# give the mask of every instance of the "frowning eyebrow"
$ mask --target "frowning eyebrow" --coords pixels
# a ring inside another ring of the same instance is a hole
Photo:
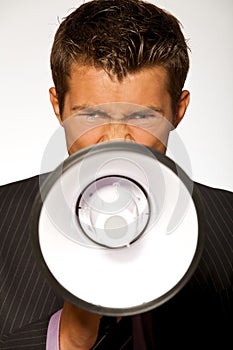
[[[71,110],[74,111],[78,111],[82,110],[92,107],[94,107],[86,104],[83,105],[77,105],[73,106]]]
[[[147,106],[146,109],[152,110],[161,114],[164,115],[165,112],[164,109],[160,108],[161,107],[151,106]]]
[[[76,105],[72,107],[72,111],[77,112],[82,111],[82,110],[86,112],[84,113],[95,113],[100,112],[108,114],[105,110],[100,107],[105,106],[103,105],[90,105],[85,104],[81,105]],[[147,113],[151,110],[153,110],[153,111],[161,114],[164,115],[164,111],[162,108],[154,106],[145,106],[146,107],[143,109],[139,109],[132,112],[127,113],[127,115],[132,115],[140,112],[141,113]],[[140,107],[144,107],[144,106],[138,106]],[[135,107],[136,109],[136,104]]]
[[[76,107],[72,108],[72,111],[74,111],[79,115],[84,114],[88,115],[92,115],[96,114],[101,115],[106,117],[110,117],[109,113],[103,109],[99,108],[97,107],[99,106],[93,106],[82,105],[78,106],[74,106]]]
[[[156,107],[152,106],[148,106],[148,107],[143,108],[145,109],[136,110],[132,112],[131,112],[125,116],[131,117],[129,116],[133,117],[134,115],[141,114],[148,114],[152,112],[150,111],[152,111],[158,114],[158,113],[162,115],[163,117],[164,115],[164,110],[161,108]]]

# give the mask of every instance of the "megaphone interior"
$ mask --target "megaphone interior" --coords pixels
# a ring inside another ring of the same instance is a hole
[[[33,249],[40,267],[51,285],[63,298],[78,306],[91,312],[112,316],[123,316],[136,314],[150,310],[172,298],[189,280],[196,268],[201,256],[204,240],[204,211],[199,193],[186,173],[168,157],[152,149],[135,143],[114,141],[90,146],[70,156],[58,167],[46,177],[35,200],[32,212],[30,231]]]

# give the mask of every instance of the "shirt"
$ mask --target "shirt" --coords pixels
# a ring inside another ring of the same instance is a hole
[[[61,309],[55,313],[55,315],[54,313],[50,319],[48,327],[46,342],[46,350],[59,350],[59,336],[60,324],[60,320],[62,309]]]
[[[145,350],[149,347],[146,345],[145,336],[143,329],[143,318],[139,315],[132,317],[132,330],[134,334],[135,341],[134,342],[134,346],[128,343],[132,342],[132,336],[131,332],[127,331],[127,327],[122,326],[125,331],[126,329],[126,333],[121,331],[115,332],[117,336],[119,343],[119,349],[130,349],[133,347],[134,350]],[[59,341],[60,321],[62,309],[61,309],[52,315],[49,322],[46,341],[46,350],[59,350],[60,346],[59,345]],[[105,339],[108,333],[108,328],[110,329],[113,327],[109,325],[109,317],[108,319],[107,326],[103,327],[104,331],[102,335],[97,339],[96,343],[92,349],[94,350],[98,348],[98,347]],[[143,317],[147,320],[147,335],[151,338],[152,334],[149,336],[150,330],[148,326],[151,320],[149,314],[148,314]],[[153,344],[152,346],[153,340],[149,348],[154,349]],[[120,334],[124,337],[121,338]],[[105,346],[103,343],[103,349]]]

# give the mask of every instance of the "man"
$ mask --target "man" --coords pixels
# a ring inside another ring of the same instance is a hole
[[[138,316],[118,318],[101,317],[80,309],[57,296],[39,270],[31,250],[28,228],[31,207],[38,189],[38,177],[29,179],[4,186],[0,189],[1,203],[1,237],[0,254],[1,297],[0,314],[1,334],[0,349],[55,349],[65,350],[82,349],[166,349],[170,347],[182,349],[186,349],[191,346],[210,348],[214,346],[224,349],[232,349],[232,274],[233,227],[232,216],[233,194],[227,191],[214,189],[195,183],[200,192],[206,212],[206,240],[203,254],[198,267],[191,279],[181,291],[169,301],[150,312]],[[170,130],[167,125],[177,126],[182,119],[189,104],[189,92],[183,89],[189,66],[188,49],[178,21],[171,15],[149,3],[135,0],[96,0],[85,4],[69,15],[61,24],[56,34],[51,54],[51,67],[55,87],[50,89],[50,99],[59,122],[64,126],[69,155],[87,146],[102,142],[118,139],[140,143],[165,153]],[[72,117],[88,112],[90,117],[98,115],[98,105],[116,103],[143,106],[159,113],[167,122],[162,129],[153,133],[134,127],[128,123],[104,123],[98,127],[79,133],[79,119]],[[153,266],[151,272],[153,277]]]

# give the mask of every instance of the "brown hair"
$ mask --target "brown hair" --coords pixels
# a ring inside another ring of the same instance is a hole
[[[168,91],[171,97],[173,110],[175,109],[188,73],[189,66],[188,47],[180,27],[180,23],[174,16],[152,4],[139,0],[93,0],[82,5],[63,20],[56,33],[51,53],[51,66],[53,79],[58,96],[60,110],[61,114],[64,106],[64,98],[68,89],[67,78],[70,73],[72,63],[76,62],[85,65],[91,65],[105,70],[111,78],[116,78],[120,81],[129,74],[137,72],[145,68],[157,65],[163,66],[166,70],[168,75]]]

